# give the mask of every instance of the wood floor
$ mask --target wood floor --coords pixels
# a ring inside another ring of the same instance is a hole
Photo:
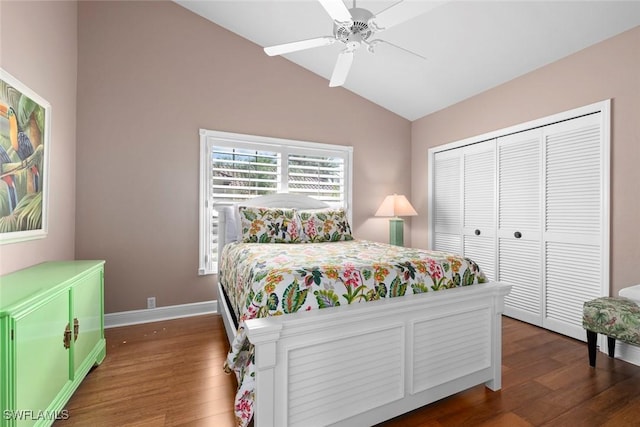
[[[91,371],[67,405],[70,419],[57,421],[55,427],[81,426],[110,427],[195,426],[228,427],[235,426],[232,410],[235,378],[222,372],[222,366],[228,346],[220,316],[208,315],[106,330],[107,356],[102,365]],[[503,328],[503,390],[493,393],[481,385],[381,424],[385,427],[408,426],[586,426],[640,426],[640,367],[599,354],[595,370],[588,366],[586,344],[504,317]]]

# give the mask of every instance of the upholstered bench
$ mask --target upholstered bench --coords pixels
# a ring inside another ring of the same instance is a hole
[[[584,303],[583,318],[583,326],[586,330],[587,336],[589,359],[590,366],[595,367],[597,334],[599,333],[608,336],[608,357],[614,357],[616,339],[631,345],[640,345],[640,305],[630,299],[622,297],[601,297]]]

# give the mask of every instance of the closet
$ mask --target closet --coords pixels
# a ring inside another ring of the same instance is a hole
[[[512,284],[512,290],[505,300],[504,314],[581,340],[586,340],[582,324],[582,304],[586,301],[609,293],[609,134],[610,100],[598,103],[475,137],[429,149],[429,247],[436,250],[461,253],[477,262],[491,281],[499,281]]]

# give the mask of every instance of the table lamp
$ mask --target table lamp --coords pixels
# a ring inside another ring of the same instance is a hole
[[[415,216],[417,213],[405,196],[394,194],[386,197],[375,214],[375,216],[393,217],[390,220],[390,237],[389,241],[391,245],[403,246],[403,236],[404,220],[398,217],[403,216]]]

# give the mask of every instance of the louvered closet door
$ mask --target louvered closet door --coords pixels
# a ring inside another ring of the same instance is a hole
[[[489,280],[494,281],[496,277],[495,260],[495,236],[496,226],[495,222],[496,164],[496,139],[468,146],[462,149],[463,175],[463,225],[462,229],[463,239],[463,254],[477,262]]]
[[[462,182],[461,155],[461,150],[452,150],[435,153],[433,167],[434,171],[433,180],[434,198],[433,202],[434,210],[434,239],[433,249],[460,254],[462,253],[461,224],[461,186]]]
[[[541,221],[541,141],[542,133],[540,128],[498,138],[498,242],[498,280],[513,285],[511,292],[505,299],[505,314],[512,317],[537,325],[542,325],[542,296]]]
[[[584,341],[585,335],[582,326],[582,311],[584,302],[608,294],[608,281],[603,276],[603,207],[601,202],[604,189],[603,160],[603,140],[600,127],[601,114],[587,116],[544,127],[545,172],[544,179],[545,202],[544,219],[544,268],[545,288],[544,327]]]

